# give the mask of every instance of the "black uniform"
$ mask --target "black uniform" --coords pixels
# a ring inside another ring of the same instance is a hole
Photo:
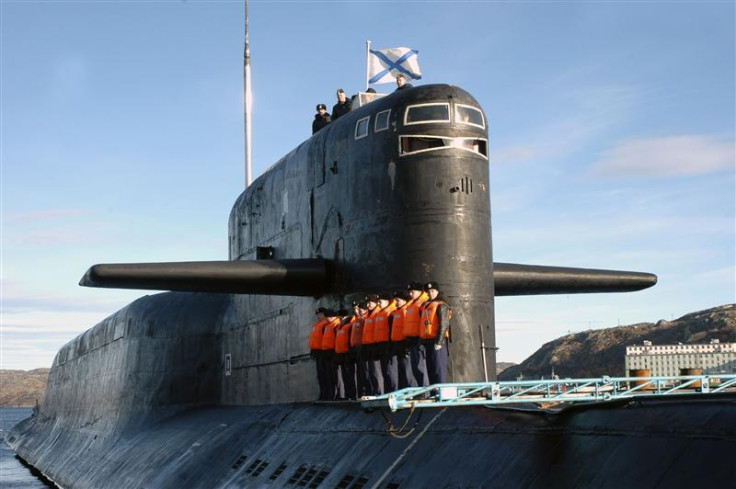
[[[437,313],[439,320],[439,330],[436,338],[428,339],[423,340],[426,352],[426,359],[427,371],[429,378],[429,384],[444,383],[448,382],[448,372],[449,360],[448,343],[446,337],[446,333],[450,327],[450,320],[451,310],[450,306],[439,297],[426,301],[425,306],[431,302],[439,302]]]
[[[325,113],[324,115],[317,113],[315,115],[315,119],[312,124],[312,132],[313,134],[331,122],[331,117],[329,113]]]
[[[352,110],[352,101],[346,98],[346,101],[343,103],[339,102],[334,105],[332,111],[332,121],[337,120],[339,117],[348,113]]]

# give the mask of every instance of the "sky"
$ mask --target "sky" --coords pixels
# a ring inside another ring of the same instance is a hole
[[[418,50],[423,79],[414,84],[448,83],[464,87],[484,106],[489,122],[494,260],[502,262],[642,271],[658,274],[657,286],[637,293],[497,298],[496,305],[498,360],[521,362],[544,343],[571,332],[671,318],[736,301],[735,8],[734,1],[423,1],[251,1],[249,8],[253,91],[253,157],[256,176],[310,135],[315,103],[334,104],[336,87],[352,94],[365,87],[365,41],[371,39],[373,48],[407,46]],[[231,206],[244,188],[243,97],[243,3],[226,1],[0,1],[0,65],[1,294],[0,369],[48,368],[60,346],[146,292],[80,288],[77,281],[94,263],[217,260],[227,259],[227,221]],[[376,85],[378,91],[392,91],[392,85]]]

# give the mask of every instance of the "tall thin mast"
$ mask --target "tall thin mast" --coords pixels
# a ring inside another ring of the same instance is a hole
[[[366,44],[366,92],[370,85],[369,81],[370,79],[370,49],[371,41],[367,39]]]
[[[252,99],[250,69],[250,57],[248,27],[248,0],[245,0],[245,36],[244,59],[244,118],[245,140],[245,160],[246,165],[245,184],[246,188],[252,183],[252,132],[251,128],[252,114]]]

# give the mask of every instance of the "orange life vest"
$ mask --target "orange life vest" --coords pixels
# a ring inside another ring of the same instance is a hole
[[[369,312],[364,319],[362,337],[362,345],[367,345],[375,343],[375,314],[377,314],[377,308],[372,311],[374,312]]]
[[[383,309],[378,312],[375,317],[374,338],[375,343],[389,342],[389,317],[395,308],[394,302],[390,303]]]
[[[437,310],[442,301],[438,300],[432,300],[423,304],[422,309],[422,326],[420,329],[420,337],[423,339],[436,339],[439,331],[439,317],[437,313]],[[449,329],[444,335],[449,338]],[[449,316],[451,319],[452,313],[450,308]]]
[[[390,338],[392,342],[399,342],[405,340],[404,328],[404,324],[407,304],[394,310],[391,314],[392,327],[391,330],[391,338]]]
[[[340,321],[337,317],[333,320],[329,321],[325,324],[322,341],[321,348],[323,350],[334,350],[335,347],[336,329],[340,322]]]
[[[364,319],[360,317],[356,317],[351,327],[350,336],[350,347],[355,348],[362,345],[362,340],[364,325]]]
[[[321,350],[321,347],[323,335],[323,327],[328,320],[324,319],[317,322],[312,325],[312,331],[310,336],[309,343],[310,350]]]
[[[420,331],[421,307],[428,299],[427,293],[422,293],[418,298],[407,303],[404,321],[404,337],[415,337],[420,336]]]
[[[342,325],[337,329],[335,341],[335,352],[339,354],[343,354],[348,352],[349,348],[349,342],[351,334],[351,329],[353,322],[351,321],[343,325]]]

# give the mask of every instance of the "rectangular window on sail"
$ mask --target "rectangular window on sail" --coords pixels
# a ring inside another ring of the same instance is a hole
[[[377,113],[374,124],[374,132],[379,132],[388,129],[389,125],[389,120],[390,108],[389,110],[385,110]]]
[[[482,111],[475,107],[459,104],[455,104],[455,122],[457,123],[466,124],[483,128],[485,127]]]
[[[356,123],[355,130],[355,138],[356,140],[364,138],[368,135],[369,122],[370,116],[359,119]]]
[[[450,117],[449,104],[445,103],[432,103],[430,104],[422,104],[410,106],[406,110],[404,122],[405,125],[436,122],[443,123],[450,123]]]

